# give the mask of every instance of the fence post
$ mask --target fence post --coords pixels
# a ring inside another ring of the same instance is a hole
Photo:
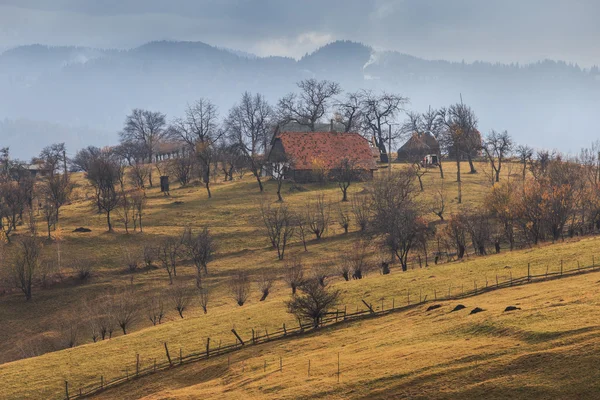
[[[70,398],[69,394],[68,381],[65,380],[65,385],[66,399],[69,400]]]
[[[153,367],[153,371],[156,372],[156,359],[154,359]]]
[[[287,334],[287,332],[285,323],[283,323],[283,326],[284,336],[288,335]]]
[[[392,310],[394,310],[395,306],[395,298],[393,298],[392,301]]]
[[[169,352],[167,344],[167,342],[164,342],[164,345],[167,358],[170,366],[172,366],[173,365]]]
[[[280,372],[282,372],[282,356],[280,356]]]
[[[128,367],[126,367],[126,380],[129,380]]]
[[[140,357],[139,354],[136,354],[136,376],[140,375],[139,374]]]
[[[384,311],[384,300],[382,297],[381,304],[381,311]]]
[[[310,374],[311,362],[309,358],[308,363],[308,377],[310,377]]]
[[[182,364],[182,349],[180,346],[179,357],[179,364]]]
[[[344,311],[344,320],[346,320],[347,312],[347,307],[345,304]]]
[[[408,289],[407,294],[407,302],[409,306],[410,304],[410,292]]]
[[[235,329],[230,330],[232,331],[232,332],[240,342],[242,346],[246,344],[244,342],[241,338],[235,330]]]
[[[255,330],[253,328],[252,331],[252,343],[255,344],[256,344],[255,334]]]
[[[207,338],[206,351],[206,356],[208,360],[210,353],[210,338]]]
[[[434,301],[437,301],[437,293],[435,288],[434,291]]]
[[[496,273],[496,286],[498,289],[499,285],[498,275]]]
[[[563,274],[563,260],[561,259],[560,275],[561,277]]]
[[[267,365],[266,358],[264,361],[263,373],[264,371],[266,374],[266,369]]]
[[[512,271],[510,271],[510,286],[514,285],[513,284]]]
[[[100,388],[103,389],[104,385],[104,379],[102,375],[100,380],[101,384],[100,382]]]
[[[337,381],[339,384],[340,380],[340,354],[338,351],[338,358],[337,362],[338,360],[337,367]]]
[[[530,263],[528,263],[528,282],[531,282],[531,276],[530,267]]]

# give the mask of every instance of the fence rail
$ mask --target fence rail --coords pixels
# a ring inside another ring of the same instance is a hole
[[[76,389],[69,387],[69,383],[65,380],[65,395],[60,399],[82,399],[107,389],[113,388],[126,382],[179,366],[233,353],[245,347],[262,344],[300,335],[314,331],[312,324],[304,324],[300,321],[298,327],[288,328],[283,324],[281,329],[271,332],[265,330],[263,334],[252,329],[252,337],[248,340],[243,340],[233,329],[232,331],[238,339],[234,344],[210,348],[210,338],[205,349],[183,356],[180,349],[179,357],[169,357],[167,343],[165,343],[166,356],[169,361],[157,363],[155,359],[153,365],[141,369],[138,355],[135,366],[129,374],[129,369],[125,368],[125,375],[109,380],[104,380],[103,376],[99,377],[97,381]],[[562,264],[559,272],[546,272],[545,274],[531,275],[529,267],[527,276],[512,278],[502,282],[497,281],[493,284],[467,291],[454,295],[450,294],[432,299],[420,298],[418,302],[410,303],[410,296],[408,300],[408,304],[396,307],[392,300],[392,306],[387,309],[382,308],[378,310],[363,300],[367,309],[348,314],[346,310],[329,313],[320,322],[319,327],[336,325],[361,319],[374,318],[392,313],[405,311],[429,303],[463,299],[498,290],[533,283],[552,280],[600,270],[600,265],[595,265],[595,261],[592,265],[564,271]]]

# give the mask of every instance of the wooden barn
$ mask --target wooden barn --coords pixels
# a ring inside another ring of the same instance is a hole
[[[374,172],[377,168],[373,150],[368,140],[356,133],[344,133],[331,131],[329,132],[281,132],[276,134],[272,142],[272,147],[268,159],[272,176],[282,170],[284,177],[299,182],[313,182],[318,180],[318,174],[328,173],[336,169],[343,159],[349,159],[361,172],[360,176],[368,178],[372,177]]]
[[[414,133],[411,137],[398,151],[397,161],[406,162],[419,162],[429,155],[438,155],[440,152],[440,145],[433,135],[429,133]]]

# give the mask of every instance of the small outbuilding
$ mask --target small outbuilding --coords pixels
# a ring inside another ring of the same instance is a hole
[[[440,145],[433,135],[429,133],[414,133],[411,137],[398,151],[398,155],[397,160],[403,162],[423,162],[427,156],[440,155]]]

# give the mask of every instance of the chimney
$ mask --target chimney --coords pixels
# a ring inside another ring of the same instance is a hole
[[[334,121],[332,118],[330,121],[330,132],[334,132]]]

